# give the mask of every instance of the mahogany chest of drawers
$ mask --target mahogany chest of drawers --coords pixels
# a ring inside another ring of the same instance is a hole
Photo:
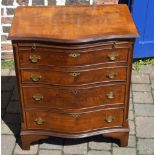
[[[16,72],[20,97],[21,117],[22,118],[20,135],[23,149],[29,149],[31,143],[40,139],[48,138],[48,136],[54,136],[68,138],[81,138],[101,134],[106,137],[112,137],[120,140],[120,146],[126,146],[128,143],[128,136],[129,132],[128,121],[129,94],[130,90],[131,65],[134,39],[138,36],[137,31],[126,5],[99,5],[97,6],[73,6],[29,7],[18,7],[15,14],[9,36],[12,41],[16,68]]]

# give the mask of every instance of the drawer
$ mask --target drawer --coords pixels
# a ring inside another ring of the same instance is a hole
[[[123,116],[124,110],[122,109],[109,109],[105,110],[101,110],[89,112],[81,113],[61,113],[50,111],[46,112],[42,111],[34,111],[26,112],[27,125],[28,129],[40,129],[51,130],[56,132],[65,133],[73,133],[86,132],[101,129],[105,128],[118,127],[122,127],[123,120]]]
[[[117,84],[113,85],[103,85],[84,87],[80,87],[74,88],[76,87],[67,88],[59,87],[35,86],[23,86],[22,89],[23,90],[24,106],[27,108],[41,108],[45,107],[46,108],[67,109],[78,109],[87,108],[91,107],[108,105],[115,104],[124,104],[125,100],[125,88],[126,90],[125,84]]]
[[[29,50],[31,49],[19,50],[20,64],[22,65],[26,65],[30,66],[39,65],[58,66],[78,66],[89,65],[105,63],[110,62],[108,63],[117,62],[127,62],[128,60],[129,48],[123,48],[107,49],[103,49],[103,47],[83,49],[74,49],[62,50],[64,49],[58,50],[47,48],[43,48],[39,47],[34,51]]]
[[[22,69],[21,72],[22,82],[33,83],[40,83],[58,85],[80,85],[96,83],[112,81],[125,81],[127,77],[127,68],[125,67],[116,67],[114,68],[103,68],[87,70],[78,70],[70,72],[68,71],[52,70],[26,69]]]

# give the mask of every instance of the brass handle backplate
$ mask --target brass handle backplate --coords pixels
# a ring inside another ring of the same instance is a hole
[[[78,53],[71,53],[70,52],[69,57],[75,58],[80,56],[80,54]]]
[[[110,92],[106,95],[108,99],[113,99],[114,97],[114,93],[112,91]]]
[[[114,52],[110,54],[108,54],[108,58],[112,61],[116,60],[116,56],[117,57],[120,55],[118,53]]]
[[[40,60],[40,56],[34,55],[30,55],[29,59],[32,63],[36,63]]]
[[[107,116],[109,117],[105,118],[105,121],[108,123],[112,123],[114,119],[114,117],[112,116]]]
[[[32,75],[31,77],[32,81],[37,82],[43,77],[40,75]]]
[[[44,120],[40,117],[37,118],[33,121],[35,121],[37,125],[41,125],[44,124],[45,120]]]
[[[39,101],[43,100],[43,96],[39,95],[33,95],[32,97],[35,101]]]
[[[111,79],[112,79],[118,75],[118,73],[116,72],[112,72],[106,76]]]
[[[74,73],[70,73],[68,74],[74,77],[81,75],[80,74],[80,72],[72,72]]]

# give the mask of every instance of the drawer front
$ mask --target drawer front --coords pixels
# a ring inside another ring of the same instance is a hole
[[[81,85],[85,84],[96,83],[112,81],[125,81],[127,77],[126,76],[127,72],[127,68],[123,67],[120,67],[116,68],[108,68],[92,70],[84,71],[67,72],[63,71],[49,70],[41,70],[25,69],[21,70],[22,82],[37,83],[51,84],[58,85]]]
[[[86,108],[90,107],[107,105],[112,104],[124,104],[125,96],[125,84],[117,84],[115,85],[97,86],[93,87],[75,88],[71,88],[53,87],[33,87],[35,86],[27,87],[28,86],[23,87],[24,104],[26,108],[40,108],[44,107],[48,108],[65,109],[77,109]]]
[[[28,128],[31,129],[41,129],[50,130],[63,133],[74,133],[85,132],[99,129],[115,127],[122,127],[123,119],[123,109],[112,109],[108,110],[103,110],[90,112],[84,113],[64,113],[48,112],[38,111],[30,112],[26,112],[27,124]]]
[[[31,52],[31,50],[26,50],[19,52],[20,62],[21,65],[27,65],[31,66],[38,65],[65,66],[78,66],[96,64],[110,62],[116,62],[120,61],[127,62],[129,49],[125,48],[116,49],[106,50],[100,49],[88,52],[90,50],[82,51],[82,52],[79,50],[69,50],[56,52],[56,51],[49,50],[45,48],[38,48],[35,52]]]

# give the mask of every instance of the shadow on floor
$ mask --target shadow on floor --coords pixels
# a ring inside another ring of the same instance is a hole
[[[14,76],[1,76],[1,96],[1,117],[4,122],[15,136],[16,138],[19,137],[20,127],[21,120],[20,119],[20,112],[18,95],[16,83],[16,77]]]
[[[19,143],[18,138],[19,140],[20,135],[19,133],[20,133],[21,120],[20,113],[18,94],[16,81],[16,77],[14,76],[2,76],[1,81],[1,89],[2,91],[1,104],[2,109],[1,110],[2,113],[1,114],[2,119],[12,132],[16,138],[17,139],[17,143]],[[74,139],[67,139],[55,137],[52,137],[52,136],[47,139],[43,140],[38,141],[40,142],[35,142],[32,144],[40,144],[45,143],[59,145],[73,145],[90,142],[91,141],[100,142],[113,143],[117,143],[118,145],[118,140],[116,140],[109,138],[103,138],[102,134],[97,136],[89,137],[88,138]]]

